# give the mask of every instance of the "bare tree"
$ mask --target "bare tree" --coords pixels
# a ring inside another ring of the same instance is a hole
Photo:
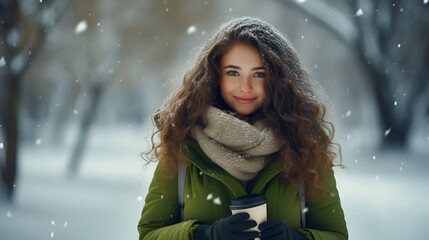
[[[2,80],[3,90],[0,94],[1,98],[2,122],[5,140],[5,159],[1,161],[1,166],[2,185],[6,190],[6,195],[11,199],[15,185],[17,170],[19,127],[18,111],[19,107],[21,78],[30,67],[32,61],[42,47],[45,40],[46,33],[49,28],[63,12],[67,5],[68,1],[45,1],[41,3],[26,1],[5,0],[0,2],[0,38],[1,44],[0,53],[1,57],[0,70],[0,75]]]
[[[81,160],[86,147],[89,134],[92,125],[95,119],[97,111],[106,84],[100,81],[92,81],[89,90],[90,90],[89,95],[90,99],[81,119],[78,136],[75,142],[75,145],[69,162],[68,173],[70,177],[76,177],[78,171],[81,164]]]
[[[68,164],[67,174],[71,177],[76,177],[79,171],[93,124],[97,117],[98,108],[102,102],[102,98],[109,85],[119,78],[126,78],[132,76],[146,76],[145,80],[139,81],[136,85],[142,88],[143,98],[153,101],[144,105],[148,106],[160,100],[162,94],[154,94],[154,91],[160,91],[165,81],[160,77],[180,49],[179,44],[188,36],[187,29],[193,22],[185,19],[193,18],[203,21],[211,11],[192,11],[186,1],[173,1],[169,3],[154,0],[142,1],[125,0],[120,2],[111,1],[95,4],[85,8],[96,9],[90,13],[94,19],[103,19],[101,25],[104,32],[94,31],[85,32],[88,42],[79,47],[88,50],[84,57],[86,63],[78,66],[82,70],[83,78],[88,78],[88,83],[84,88],[87,92],[86,104],[82,110],[78,134]],[[145,111],[134,107],[135,103],[130,103],[129,108],[133,108],[137,111]],[[213,6],[207,6],[204,2],[198,4],[210,10]],[[138,68],[130,68],[136,64],[134,59],[138,59]],[[96,24],[88,22],[88,27]],[[121,16],[128,15],[128,19]],[[151,75],[157,78],[147,77]],[[178,22],[177,19],[184,19]]]
[[[427,96],[423,93],[429,82],[429,35],[427,31],[429,27],[429,14],[427,1],[351,0],[338,2],[325,0],[311,1],[284,0],[284,2],[293,5],[307,14],[330,31],[350,47],[354,51],[369,74],[371,79],[366,79],[371,88],[376,99],[375,103],[379,112],[379,118],[385,137],[382,143],[384,147],[394,147],[407,148],[407,140],[415,115],[413,108],[421,99],[428,105]]]

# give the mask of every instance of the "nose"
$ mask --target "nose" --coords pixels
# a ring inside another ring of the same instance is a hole
[[[251,82],[251,78],[250,77],[247,77],[243,78],[240,84],[240,92],[246,93],[251,92],[252,88]]]

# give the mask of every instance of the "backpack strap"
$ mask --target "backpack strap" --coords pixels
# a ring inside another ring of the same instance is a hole
[[[184,219],[183,211],[184,209],[184,201],[185,183],[186,177],[187,167],[182,165],[179,163],[178,164],[178,200],[180,215],[180,221],[181,223]]]
[[[305,206],[305,185],[304,183],[300,183],[299,188],[299,195],[300,203],[301,221],[301,226],[302,228],[306,228],[306,223],[305,214],[307,211],[306,207]]]

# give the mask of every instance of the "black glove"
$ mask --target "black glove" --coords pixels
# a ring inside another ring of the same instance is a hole
[[[254,227],[258,224],[253,220],[245,221],[250,218],[248,213],[239,213],[230,216],[226,218],[220,220],[211,225],[200,225],[196,230],[194,237],[196,239],[226,240],[241,240],[254,239],[260,234],[256,231],[247,232],[243,232],[243,231]]]
[[[295,232],[288,227],[286,223],[280,220],[276,219],[271,219],[265,222],[264,222],[259,225],[260,233],[260,239],[263,240],[305,240],[306,238],[303,234]]]

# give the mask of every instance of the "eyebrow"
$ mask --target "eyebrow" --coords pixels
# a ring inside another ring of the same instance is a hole
[[[233,65],[228,65],[224,67],[223,68],[223,69],[227,68],[240,69],[241,69],[241,67]],[[259,66],[261,67],[257,67],[250,69],[253,70],[266,70],[265,66]]]

